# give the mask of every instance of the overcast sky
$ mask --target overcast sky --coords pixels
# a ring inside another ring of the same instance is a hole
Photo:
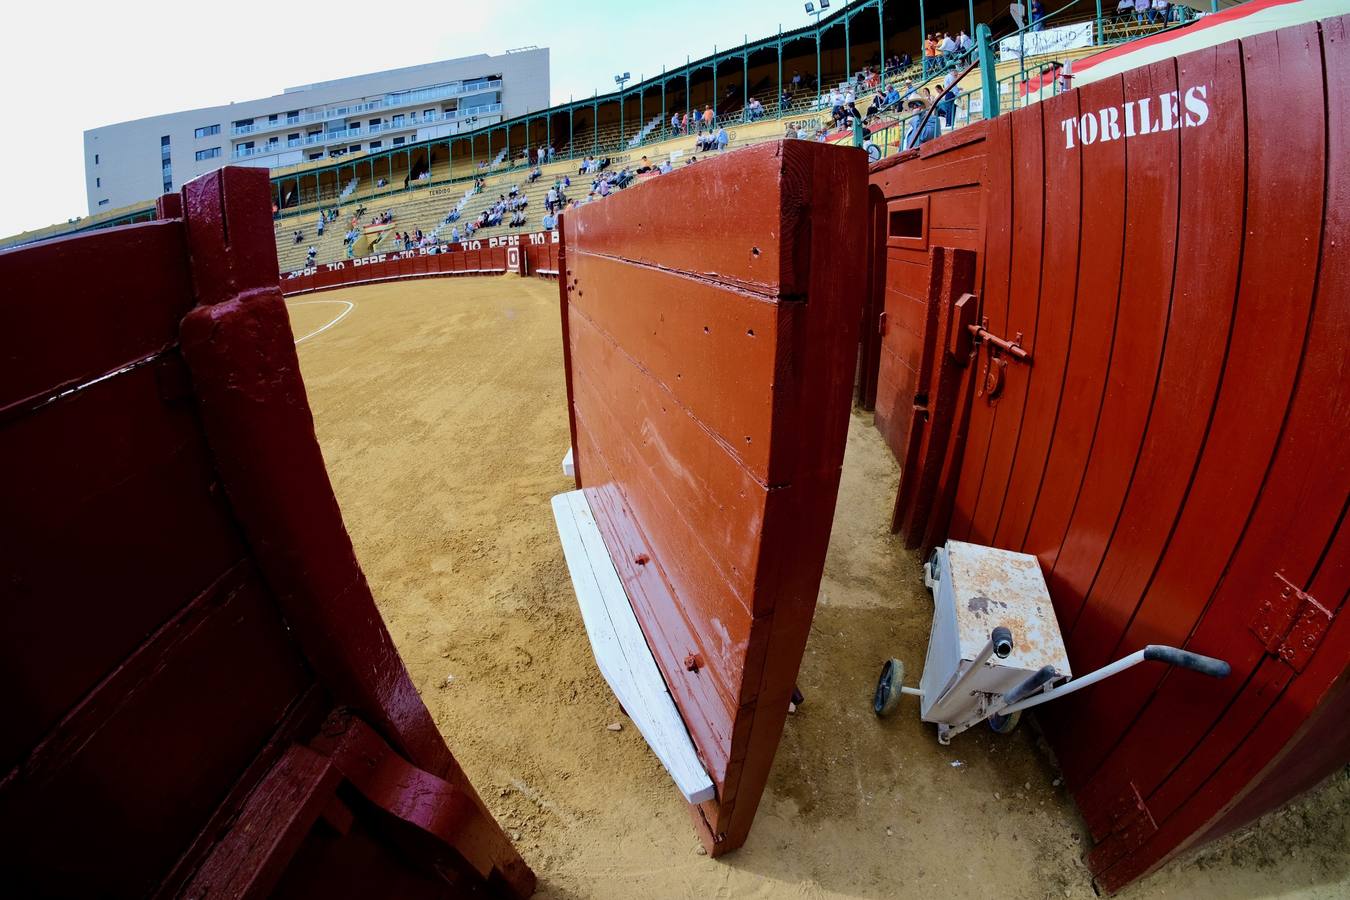
[[[461,56],[533,45],[551,48],[551,93],[555,103],[613,88],[613,75],[626,70],[639,77],[743,40],[810,23],[800,0],[614,2],[610,0],[413,3],[334,0],[312,3],[237,1],[222,4],[145,0],[112,2],[14,0],[5,4],[0,35],[0,81],[8,95],[9,138],[0,143],[0,237],[88,213],[83,178],[82,132],[88,128],[152,115],[267,96],[289,86]]]

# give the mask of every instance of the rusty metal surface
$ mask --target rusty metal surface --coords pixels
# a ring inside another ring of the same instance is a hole
[[[1075,667],[1088,670],[1152,643],[1173,644],[1229,660],[1234,674],[1218,681],[1158,666],[1140,666],[1047,707],[1041,719],[1097,845],[1087,860],[1103,889],[1116,890],[1185,849],[1249,820],[1350,757],[1350,733],[1318,726],[1350,659],[1350,627],[1342,611],[1350,588],[1350,538],[1344,525],[1350,489],[1350,423],[1342,358],[1350,333],[1350,273],[1344,252],[1350,155],[1345,17],[1242,39],[1106,79],[996,120],[988,126],[981,316],[1001,338],[1020,333],[1036,364],[1003,366],[996,396],[967,376],[970,401],[951,429],[957,459],[928,460],[914,477],[957,486],[912,528],[1036,554],[1042,564]],[[1155,128],[1068,147],[1064,122],[1110,109],[1137,116],[1146,100]],[[1303,99],[1287,123],[1279,101],[1292,89]],[[904,185],[907,159],[876,175]],[[1300,737],[1317,726],[1331,747]],[[1163,124],[1172,90],[1179,113]]]
[[[961,656],[965,660],[974,660],[988,641],[991,631],[998,626],[1008,627],[1013,635],[1013,652],[1001,663],[1033,672],[1049,664],[1064,676],[1071,674],[1061,635],[1037,559],[1030,554],[1010,553],[959,541],[950,541],[945,545],[948,563],[956,588],[955,609]]]
[[[740,847],[750,827],[782,729],[813,612],[837,491],[855,363],[862,296],[837,274],[863,266],[866,211],[865,156],[850,149],[794,141],[748,148],[680,170],[564,216],[562,300],[577,474],[646,637],[719,795],[695,810],[695,821],[710,852],[718,854]]]

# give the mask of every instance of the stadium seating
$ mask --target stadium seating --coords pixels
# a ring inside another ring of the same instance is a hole
[[[490,158],[480,144],[477,155],[448,157],[444,147],[432,148],[429,165],[413,150],[413,171],[427,170],[428,176],[407,181],[409,160],[396,155],[379,161],[373,173],[362,169],[360,156],[350,160],[356,175],[341,178],[345,199],[315,202],[311,186],[301,205],[287,209],[275,224],[278,256],[282,272],[303,268],[308,246],[316,246],[318,263],[345,258],[348,252],[343,240],[349,218],[359,206],[367,206],[365,221],[387,209],[394,214],[394,232],[413,234],[419,229],[448,243],[452,229],[444,220],[476,178],[484,179],[483,189],[466,200],[455,223],[463,240],[466,225],[515,186],[528,201],[525,226],[516,228],[505,224],[477,229],[475,240],[540,230],[546,194],[555,181],[569,176],[568,200],[587,200],[594,176],[577,174],[586,156],[611,159],[611,171],[637,168],[643,156],[656,163],[675,155],[677,166],[702,153],[695,147],[696,134],[673,133],[666,118],[650,115],[636,132],[631,113],[622,129],[618,122],[603,122],[597,127],[580,122],[570,141],[556,141],[554,161],[541,166],[541,177],[531,184],[527,179],[532,167],[525,160],[525,151],[535,152],[539,145],[494,148]],[[748,96],[759,100],[765,111],[762,118],[747,122],[740,93],[723,99],[714,126],[728,130],[728,150],[782,137],[786,122],[802,123],[811,132],[831,127],[823,99],[830,87],[847,81],[844,72],[822,76],[820,93],[804,88],[780,103],[776,82],[757,81]],[[1032,77],[1049,58],[998,63],[995,77],[1004,80],[1000,102],[1004,109],[1020,105],[1007,79],[1024,74]],[[917,63],[900,72],[887,73],[886,80],[900,85],[940,87],[941,73],[925,77]],[[319,240],[313,237],[319,206],[339,205],[342,213]],[[885,154],[900,147],[903,127],[877,132],[872,138]],[[972,111],[961,101],[956,116],[957,127],[980,118],[979,109]],[[372,252],[391,252],[398,248],[392,231]],[[977,68],[962,83],[967,91],[978,89],[981,75]],[[1060,61],[1095,51],[1089,48],[1054,55]],[[826,139],[839,142],[852,140],[851,134],[837,130]],[[862,91],[856,100],[861,109],[871,100],[870,94]],[[306,237],[297,245],[290,236],[299,227]],[[339,189],[336,184],[324,187],[335,196]]]

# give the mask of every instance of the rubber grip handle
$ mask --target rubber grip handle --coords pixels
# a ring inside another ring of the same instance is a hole
[[[1057,677],[1057,672],[1053,666],[1046,665],[1020,683],[1003,697],[1004,707],[1011,706],[1030,696],[1038,690],[1049,681]]]
[[[1005,626],[998,626],[992,630],[991,638],[993,645],[993,652],[998,658],[1003,659],[1009,656],[1013,648],[1013,639],[1010,629]]]
[[[1161,645],[1147,645],[1144,651],[1144,659],[1150,661],[1160,661],[1216,678],[1226,678],[1231,672],[1231,666],[1225,661],[1169,646]]]

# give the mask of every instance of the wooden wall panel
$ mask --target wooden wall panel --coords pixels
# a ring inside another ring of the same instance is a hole
[[[871,169],[871,183],[892,210],[913,207],[919,199],[925,214],[923,242],[882,238],[887,243],[883,319],[875,324],[883,336],[875,374],[869,371],[863,379],[876,378],[875,423],[898,460],[905,460],[914,412],[914,397],[920,382],[921,358],[929,341],[927,331],[937,319],[934,275],[928,255],[931,247],[974,250],[982,248],[985,197],[981,187],[985,174],[987,125],[978,124],[953,133],[912,152],[881,161]],[[983,264],[983,253],[976,255],[977,271]],[[889,227],[883,218],[883,232]]]
[[[0,311],[0,322],[24,340],[3,361],[5,394],[0,397],[0,465],[14,476],[0,483],[0,503],[13,527],[0,546],[0,673],[13,694],[0,751],[0,882],[19,896],[175,895],[209,855],[222,871],[275,880],[298,851],[303,834],[274,853],[285,817],[264,818],[226,842],[251,796],[266,788],[291,797],[302,784],[276,765],[299,742],[315,740],[326,711],[341,704],[347,719],[365,717],[396,747],[380,743],[403,770],[368,801],[426,834],[383,834],[369,883],[392,882],[412,865],[432,874],[440,897],[491,884],[505,895],[527,896],[535,881],[452,758],[395,651],[355,559],[318,448],[278,281],[266,172],[228,167],[188,183],[180,198],[163,198],[159,222],[74,237],[0,255],[0,281],[24,286]],[[456,823],[452,834],[420,824],[439,816]],[[364,753],[361,768],[341,770],[355,784],[373,761]],[[443,789],[433,797],[420,783],[427,778]]]
[[[862,270],[867,217],[865,157],[851,149],[791,141],[745,149],[665,177],[564,215],[562,304],[577,474],[651,648],[718,793],[694,812],[709,852],[726,853],[745,841],[781,733],[814,608],[833,513],[856,363],[862,292],[838,273]],[[715,233],[705,228],[708,209],[722,211]]]
[[[1180,851],[1247,821],[1350,758],[1350,732],[1331,737],[1319,704],[1343,703],[1350,629],[1338,614],[1350,592],[1350,454],[1350,388],[1342,362],[1350,334],[1350,271],[1345,260],[1347,189],[1346,18],[1252,36],[1102,80],[990,124],[981,312],[996,335],[1034,340],[1032,365],[1010,364],[1004,393],[991,406],[972,384],[968,434],[953,426],[958,455],[942,464],[944,483],[956,483],[947,529],[939,501],[924,526],[936,541],[949,534],[1033,553],[1040,558],[1077,674],[1153,643],[1173,644],[1230,661],[1232,676],[1220,681],[1156,665],[1136,668],[1045,708],[1041,718],[1096,843],[1087,860],[1101,887],[1115,891]],[[1029,251],[1018,222],[1033,221],[1042,195],[1046,204],[1043,247]],[[1035,169],[1034,135],[1043,135],[1044,183],[1017,173]],[[890,182],[902,180],[911,157],[887,170]],[[1334,746],[1313,746],[1306,736],[1318,728]],[[1301,98],[1297,116],[1280,105],[1292,92]]]

